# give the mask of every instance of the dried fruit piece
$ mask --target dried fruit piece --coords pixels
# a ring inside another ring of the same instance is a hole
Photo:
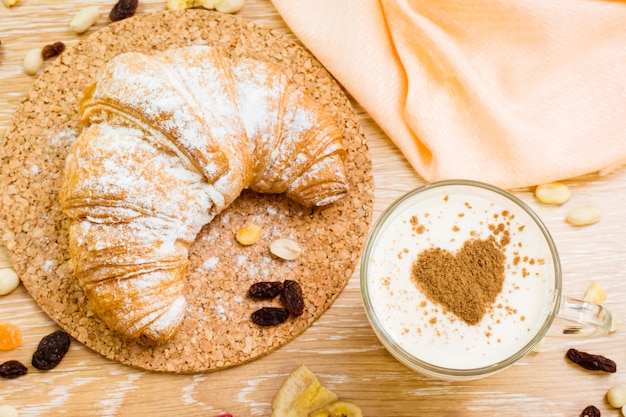
[[[285,280],[283,284],[283,288],[282,292],[281,301],[284,306],[291,314],[295,316],[299,316],[303,314],[304,310],[304,302],[302,289],[300,285],[296,281],[290,280]]]
[[[571,192],[569,188],[564,184],[560,182],[551,182],[553,183],[542,184],[538,185],[535,189],[535,195],[538,200],[546,204],[562,205],[569,200],[571,196]]]
[[[109,16],[110,20],[114,22],[122,20],[133,16],[137,10],[138,4],[138,0],[119,0],[115,5],[110,12]]]
[[[235,235],[236,239],[240,244],[245,245],[251,245],[257,242],[261,237],[263,233],[263,228],[253,223],[238,230]]]
[[[566,221],[573,225],[580,226],[590,225],[599,222],[602,214],[599,208],[594,206],[585,206],[583,207],[575,208],[568,213],[566,217]]]
[[[18,4],[19,2],[19,0],[3,0],[3,4],[7,7],[12,7]]]
[[[0,295],[6,295],[10,293],[16,289],[20,285],[20,280],[17,274],[14,269],[10,267],[0,268]]]
[[[282,293],[283,287],[283,283],[276,281],[263,281],[252,284],[248,291],[248,296],[253,299],[260,300],[267,300],[272,299],[276,297]]]
[[[300,255],[302,251],[298,243],[290,239],[284,238],[279,238],[271,243],[270,248],[270,252],[276,256],[283,259],[288,260],[293,260],[297,259]]]
[[[12,350],[20,346],[22,338],[21,337],[21,333],[18,326],[10,323],[2,323],[0,326],[0,349],[5,351]]]
[[[10,360],[0,364],[0,377],[10,379],[16,378],[20,376],[26,375],[28,371],[27,367],[20,362],[16,360]]]
[[[600,355],[596,355],[570,348],[566,353],[566,357],[573,362],[585,369],[595,371],[600,371],[612,373],[615,373],[617,369],[616,364],[613,360]]]
[[[362,411],[357,405],[351,402],[343,401],[338,400],[329,404],[322,408],[314,411],[309,414],[308,417],[363,417]]]
[[[80,10],[74,17],[71,21],[69,26],[71,30],[78,34],[86,32],[89,28],[95,24],[99,17],[100,13],[98,6],[90,6]]]
[[[607,294],[606,290],[600,286],[597,282],[592,282],[585,293],[583,300],[594,303],[600,305],[605,301]]]
[[[271,417],[297,417],[306,416],[311,412],[322,408],[329,404],[338,400],[337,395],[323,386],[314,374],[307,368],[303,364],[292,372],[285,380],[274,397],[272,403],[272,412]]]
[[[69,349],[70,343],[70,337],[65,331],[58,330],[44,337],[40,342],[35,353],[32,355],[32,365],[39,370],[49,370],[55,368],[61,361]]]
[[[51,44],[44,46],[42,50],[42,56],[44,60],[52,58],[61,54],[65,49],[65,45],[62,41],[58,41]]]
[[[588,406],[581,412],[580,417],[601,417],[601,415],[600,410],[596,407],[592,405],[591,405],[589,406]]]
[[[260,326],[272,326],[280,324],[284,322],[288,319],[289,315],[289,311],[287,309],[275,307],[264,307],[252,313],[252,322]]]

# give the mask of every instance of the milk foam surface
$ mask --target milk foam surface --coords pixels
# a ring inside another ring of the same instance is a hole
[[[461,187],[453,195],[448,188],[435,188],[415,195],[407,200],[386,220],[372,243],[368,267],[367,285],[372,307],[371,313],[386,331],[390,339],[408,353],[421,360],[440,367],[459,369],[479,368],[502,361],[526,346],[545,322],[554,292],[554,265],[551,252],[540,229],[527,212],[501,195],[492,195],[488,190],[470,194],[461,192],[465,188]],[[426,298],[411,279],[411,266],[422,250],[437,247],[455,252],[469,239],[486,239],[491,235],[501,240],[504,227],[510,238],[503,247],[505,258],[505,278],[502,292],[478,325],[469,325],[438,304]]]

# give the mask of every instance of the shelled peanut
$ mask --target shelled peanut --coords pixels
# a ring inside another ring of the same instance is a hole
[[[565,184],[561,182],[552,182],[543,184],[537,185],[535,189],[535,197],[541,202],[545,204],[556,205],[562,205],[569,201],[572,195],[570,188]],[[567,214],[565,220],[569,223],[575,226],[587,226],[598,222],[601,218],[601,211],[597,206],[591,205],[579,207],[570,210]]]

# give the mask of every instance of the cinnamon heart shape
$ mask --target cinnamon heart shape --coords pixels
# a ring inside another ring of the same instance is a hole
[[[439,248],[431,248],[421,252],[412,267],[412,280],[430,301],[441,305],[447,311],[453,314],[470,325],[477,325],[493,305],[498,295],[502,291],[504,279],[505,256],[499,245],[492,236],[484,240],[473,239],[466,241],[462,247],[455,253]]]

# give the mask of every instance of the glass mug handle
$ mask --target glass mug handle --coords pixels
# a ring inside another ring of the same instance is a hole
[[[594,303],[573,298],[566,296],[561,296],[561,302],[560,307],[548,332],[548,336],[559,337],[567,337],[590,338],[605,336],[610,333],[613,325],[613,318],[611,312],[606,308]]]

